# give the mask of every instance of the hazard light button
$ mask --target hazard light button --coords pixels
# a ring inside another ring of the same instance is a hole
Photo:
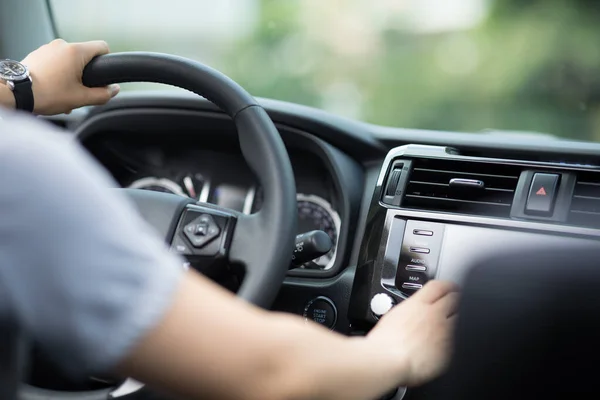
[[[533,178],[530,189],[525,209],[526,214],[542,216],[551,216],[553,211],[560,175],[556,174],[536,173]]]

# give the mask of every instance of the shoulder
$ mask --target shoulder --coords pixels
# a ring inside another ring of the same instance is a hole
[[[19,155],[24,152],[40,152],[49,153],[44,149],[61,149],[72,146],[74,142],[71,136],[64,131],[62,131],[45,121],[31,116],[18,113],[8,113],[2,112],[0,115],[0,152],[3,157],[8,157],[13,160],[18,158],[14,156],[15,151]]]
[[[41,183],[60,178],[63,182],[68,179],[76,180],[87,180],[92,177],[103,186],[114,186],[112,179],[79,145],[71,133],[62,130],[41,119],[17,113],[0,113],[0,170],[9,172],[0,176],[0,180],[13,180],[21,179]]]

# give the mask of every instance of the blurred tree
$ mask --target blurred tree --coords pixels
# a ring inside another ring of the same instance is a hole
[[[352,22],[349,9],[341,9],[328,20],[324,3],[321,16],[307,16],[305,0],[262,0],[260,23],[253,34],[235,45],[227,55],[223,69],[256,95],[277,98],[318,107],[329,107],[332,92],[338,91],[337,100],[341,104],[358,104],[359,116],[352,107],[341,111],[371,122],[399,127],[467,131],[490,129],[545,132],[578,139],[600,140],[600,25],[598,21],[600,2],[596,0],[500,0],[493,3],[487,19],[479,26],[469,30],[440,33],[418,34],[402,30],[403,26],[381,25],[375,38],[370,38],[367,26],[358,26],[370,47],[367,53],[356,42],[364,37],[354,35],[348,36],[346,46],[337,36]],[[330,30],[329,35],[317,36],[307,21],[311,18],[319,18],[319,32]],[[365,14],[363,24],[369,23]]]

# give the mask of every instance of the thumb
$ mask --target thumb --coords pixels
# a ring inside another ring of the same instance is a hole
[[[108,102],[110,99],[118,94],[120,90],[120,85],[115,84],[104,87],[94,88],[90,88],[86,90],[86,99],[85,103],[91,105],[102,105]]]

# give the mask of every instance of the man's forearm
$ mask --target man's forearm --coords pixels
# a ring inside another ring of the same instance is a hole
[[[271,353],[278,364],[279,374],[274,383],[282,399],[353,399],[360,400],[377,398],[402,384],[401,379],[405,375],[404,364],[382,348],[362,337],[351,338],[331,333],[312,323],[308,324],[296,317],[288,316],[277,316],[273,322],[276,337],[280,337],[281,345],[272,349]]]
[[[298,317],[269,313],[244,303],[202,277],[190,273],[181,285],[173,305],[163,320],[123,362],[119,370],[123,373],[155,386],[189,398],[284,400],[289,399],[361,399],[375,398],[400,383],[403,372],[400,360],[378,349],[366,339],[346,337],[332,333],[315,324],[307,324]]]
[[[15,100],[14,95],[7,85],[3,83],[0,83],[0,107],[14,109],[16,105],[15,104]]]

